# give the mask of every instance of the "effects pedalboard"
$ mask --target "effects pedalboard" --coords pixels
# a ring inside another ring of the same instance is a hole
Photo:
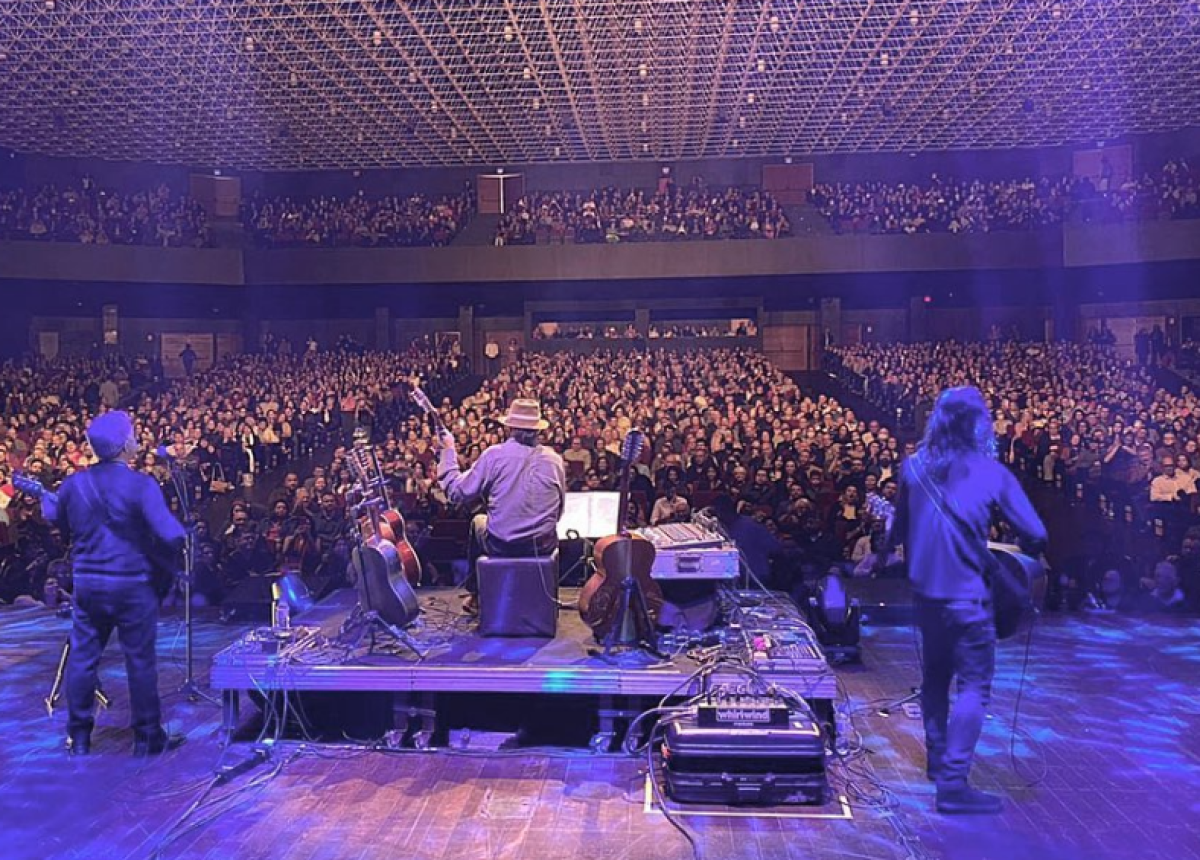
[[[243,644],[266,655],[277,655],[285,652],[302,650],[315,642],[320,630],[316,627],[297,626],[284,628],[274,627],[260,627],[252,630],[243,638]]]
[[[803,632],[786,630],[756,630],[747,632],[746,639],[751,666],[760,671],[792,674],[811,669],[813,662],[821,659],[820,651]]]

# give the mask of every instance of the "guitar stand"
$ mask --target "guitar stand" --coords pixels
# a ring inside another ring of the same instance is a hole
[[[65,678],[65,671],[71,648],[69,637],[63,645],[56,669],[51,689],[47,697],[43,700],[49,717],[53,717],[58,702],[61,697],[61,693]],[[101,709],[105,709],[110,706],[111,701],[102,688],[97,678],[97,685],[95,691],[95,699],[97,706]]]
[[[413,636],[398,626],[384,620],[374,611],[363,611],[361,605],[356,607],[344,624],[342,628],[343,633],[356,628],[361,628],[359,634],[360,640],[362,632],[370,631],[371,641],[368,653],[374,653],[376,645],[376,635],[385,634],[409,650],[420,660],[424,660],[428,654],[427,650],[422,649]]]
[[[626,575],[621,584],[621,593],[618,611],[619,623],[611,626],[603,641],[604,649],[600,656],[607,659],[612,657],[615,649],[625,647],[635,647],[659,659],[665,658],[652,638],[654,627],[640,585],[634,577]]]

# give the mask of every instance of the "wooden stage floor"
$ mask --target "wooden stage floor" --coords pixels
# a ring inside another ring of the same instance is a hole
[[[685,860],[693,855],[686,841],[644,798],[644,759],[557,750],[489,754],[438,752],[391,753],[282,744],[272,757],[282,768],[269,780],[272,764],[236,776],[208,796],[221,816],[195,818],[196,827],[164,846],[163,840],[220,768],[250,755],[249,743],[220,747],[220,708],[180,698],[182,639],[178,618],[165,618],[160,629],[161,687],[170,724],[190,735],[187,745],[157,760],[131,760],[124,674],[115,643],[101,665],[114,706],[100,717],[91,758],[70,761],[63,753],[64,714],[48,717],[42,704],[68,624],[41,608],[0,607],[0,817],[4,860],[129,860],[156,857],[206,860],[409,858],[416,860]],[[864,665],[834,669],[867,751],[862,761],[889,793],[871,798],[850,794],[852,817],[780,818],[753,810],[683,818],[708,860],[945,858],[949,860],[1198,860],[1200,811],[1200,637],[1194,622],[1154,623],[1119,617],[1049,616],[1037,628],[1030,646],[1018,728],[1012,722],[1025,657],[1024,642],[1006,643],[999,653],[995,701],[980,744],[974,777],[979,786],[1005,796],[1005,811],[997,817],[952,819],[932,812],[933,790],[923,778],[920,721],[899,712],[879,713],[879,701],[901,698],[917,678],[917,656],[909,629],[885,627],[864,632]],[[210,659],[245,631],[203,619],[197,625],[197,665],[205,687]]]

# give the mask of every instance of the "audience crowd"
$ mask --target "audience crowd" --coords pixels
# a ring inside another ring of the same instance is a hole
[[[0,240],[27,240],[169,247],[208,247],[210,240],[206,213],[198,202],[188,197],[175,194],[163,183],[150,190],[129,194],[99,188],[91,178],[85,178],[77,184],[63,187],[48,185],[35,191],[0,189]]]
[[[567,243],[592,244],[668,240],[777,238],[791,234],[791,227],[781,205],[768,192],[758,189],[710,189],[699,177],[685,188],[666,182],[659,190],[605,188],[582,192],[534,192],[520,199],[512,212],[503,216],[496,229],[494,245],[562,244]]]
[[[380,353],[354,348],[292,351],[275,342],[265,354],[228,357],[211,370],[171,383],[155,379],[157,367],[145,360],[96,359],[5,366],[0,374],[4,421],[0,429],[0,598],[48,592],[47,580],[65,576],[61,544],[30,501],[11,488],[12,469],[22,468],[51,485],[91,461],[81,430],[98,411],[121,404],[135,416],[143,453],[136,465],[157,477],[174,509],[199,509],[230,491],[239,497],[225,520],[197,517],[196,588],[204,600],[221,601],[250,575],[297,569],[319,589],[343,579],[354,525],[347,508],[357,481],[347,450],[352,440],[371,445],[419,550],[428,548],[441,525],[466,523],[471,511],[451,506],[435,480],[436,449],[431,419],[412,407],[411,386],[425,386],[454,434],[466,468],[505,434],[496,420],[515,397],[539,399],[550,423],[543,440],[563,454],[571,492],[613,491],[619,486],[621,441],[629,428],[645,429],[650,443],[631,470],[632,493],[626,519],[633,527],[689,519],[697,510],[733,501],[731,530],[758,529],[753,548],[742,548],[760,576],[785,589],[829,571],[862,575],[874,569],[873,555],[886,528],[902,462],[916,449],[878,421],[864,420],[831,396],[807,394],[760,353],[744,348],[522,353],[464,399],[447,396],[466,370],[461,356],[421,341],[404,352]],[[978,384],[992,403],[1001,458],[1029,480],[1062,487],[1068,498],[1099,504],[1111,518],[1145,524],[1176,552],[1145,570],[1104,564],[1063,575],[1055,599],[1074,606],[1175,612],[1195,608],[1200,574],[1200,531],[1195,522],[1200,399],[1187,389],[1177,396],[1156,388],[1144,368],[1121,360],[1104,344],[1039,344],[1001,341],[976,344],[863,345],[831,348],[830,368],[855,391],[903,418],[909,402],[927,406],[946,385]],[[190,499],[178,499],[158,445],[190,475]],[[278,487],[255,485],[266,473],[287,475]],[[430,565],[426,576],[447,581],[452,571]]]
[[[395,426],[415,408],[406,396],[411,384],[422,384],[439,393],[467,372],[460,355],[440,352],[422,340],[403,352],[376,352],[347,348],[328,352],[283,350],[227,358],[208,371],[170,383],[154,379],[155,366],[147,360],[93,359],[5,365],[0,376],[0,526],[0,599],[8,600],[21,591],[38,593],[48,575],[48,564],[62,555],[63,548],[41,518],[38,507],[11,486],[12,471],[21,469],[50,487],[93,462],[83,431],[92,416],[120,405],[134,416],[141,452],[134,466],[156,477],[176,514],[205,509],[213,498],[229,493],[249,495],[259,477],[277,467],[347,439],[355,427]],[[332,489],[339,513],[344,514],[343,494],[350,482],[345,474],[338,474],[290,488],[286,513],[273,500],[260,520],[248,509],[240,525],[253,521],[256,539],[250,546],[255,562],[277,571],[286,563],[284,539],[313,519],[313,536],[322,536],[322,501]],[[211,532],[212,524],[200,520],[200,549],[213,553],[213,576],[197,582],[201,591],[216,600],[246,574],[233,552],[237,539],[250,540],[239,527]],[[188,498],[179,498],[167,461],[179,463],[187,478]],[[307,542],[301,547],[321,554],[305,559],[307,573],[334,544]]]
[[[864,344],[829,348],[826,366],[850,388],[897,417],[900,424],[922,423],[942,388],[963,385],[977,385],[991,404],[1000,458],[1030,480],[1061,489],[1071,501],[1098,506],[1107,517],[1147,531],[1172,555],[1167,561],[1177,566],[1192,610],[1200,609],[1200,564],[1187,560],[1185,535],[1200,522],[1196,479],[1200,478],[1200,395],[1185,386],[1177,395],[1157,386],[1144,365],[1121,358],[1107,343],[1036,343],[1009,340],[983,343]]]
[[[634,324],[540,323],[534,325],[530,335],[535,340],[633,340],[642,338]],[[735,325],[728,322],[721,324],[669,324],[650,323],[646,336],[650,339],[753,337],[757,335],[757,325],[751,320],[742,320]]]
[[[300,201],[289,197],[273,198],[253,197],[243,203],[242,220],[246,231],[259,247],[441,247],[449,244],[471,217],[473,206],[470,194],[445,196],[435,199],[422,195],[371,197],[361,193],[347,198],[332,196]]]
[[[838,233],[975,233],[1002,230],[1027,230],[1059,224],[1071,218],[1086,221],[1108,221],[1200,218],[1200,178],[1184,160],[1168,162],[1157,174],[1146,174],[1108,188],[1109,180],[1101,180],[1098,187],[1091,179],[1068,177],[965,181],[934,175],[924,184],[873,182],[818,184],[810,191],[809,199]]]

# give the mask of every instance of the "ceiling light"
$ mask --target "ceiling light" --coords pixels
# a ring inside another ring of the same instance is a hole
[[[506,24],[503,29],[503,35],[504,41],[509,42],[513,41],[514,37],[514,31],[512,25]]]
[[[772,33],[777,33],[780,28],[780,21],[777,15],[772,15],[769,19],[769,27]]]
[[[372,43],[376,48],[381,47],[383,40],[383,35],[380,29],[375,29],[372,34]]]

